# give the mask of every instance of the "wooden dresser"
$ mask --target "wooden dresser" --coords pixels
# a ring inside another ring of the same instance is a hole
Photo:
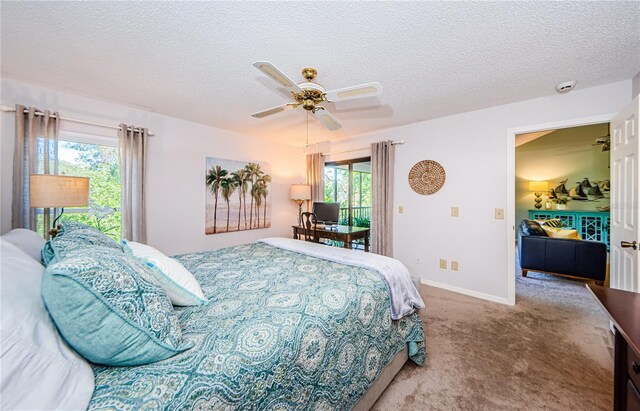
[[[589,284],[587,287],[609,316],[615,326],[614,392],[614,411],[640,411],[640,294]]]

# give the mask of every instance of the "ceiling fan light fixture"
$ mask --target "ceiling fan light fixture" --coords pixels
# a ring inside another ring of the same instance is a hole
[[[325,102],[332,102],[376,96],[382,92],[382,86],[377,81],[344,88],[326,91],[322,85],[312,81],[317,74],[317,70],[309,67],[302,69],[302,75],[308,81],[299,83],[295,83],[271,63],[264,61],[256,61],[253,65],[280,84],[288,88],[294,102],[251,114],[256,118],[261,118],[301,106],[309,113],[310,110],[326,128],[332,131],[339,130],[342,126],[339,121],[319,105]]]
[[[310,99],[303,100],[302,107],[306,110],[310,111],[315,109],[316,107],[315,103],[314,101]]]

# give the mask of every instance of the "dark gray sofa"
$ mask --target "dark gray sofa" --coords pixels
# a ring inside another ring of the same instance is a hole
[[[536,221],[524,219],[518,227],[518,245],[520,266],[522,270],[522,275],[526,277],[528,271],[544,272],[557,275],[594,280],[599,286],[604,283],[606,275],[607,253],[606,244],[601,242],[582,240],[554,238],[549,237]]]

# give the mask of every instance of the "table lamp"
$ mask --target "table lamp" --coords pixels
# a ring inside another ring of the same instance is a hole
[[[535,196],[535,208],[538,209],[542,208],[541,201],[542,201],[541,197],[544,192],[548,192],[549,188],[549,184],[548,181],[529,181],[529,191],[533,191]]]
[[[297,203],[299,208],[299,217],[298,222],[299,226],[302,226],[301,216],[302,212],[302,204],[306,201],[311,199],[311,186],[304,184],[293,184],[290,189],[290,199]]]
[[[64,207],[80,207],[89,205],[89,178],[83,177],[73,177],[62,175],[36,174],[30,175],[29,206],[32,208],[62,208],[60,215],[53,222],[52,227],[49,231],[49,234],[54,237],[59,233],[60,226],[56,226],[57,220],[61,217],[64,212]]]

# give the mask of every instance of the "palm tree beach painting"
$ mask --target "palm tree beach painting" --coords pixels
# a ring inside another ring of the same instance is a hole
[[[205,234],[214,234],[271,227],[270,166],[266,163],[259,163],[245,162],[206,157],[205,193]]]

